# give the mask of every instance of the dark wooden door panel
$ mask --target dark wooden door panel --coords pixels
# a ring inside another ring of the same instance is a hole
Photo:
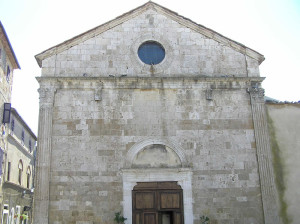
[[[183,217],[183,201],[182,190],[180,186],[175,182],[154,182],[148,183],[144,182],[142,183],[138,183],[134,188],[132,192],[132,207],[133,211],[132,212],[133,224],[184,224]]]
[[[141,217],[142,219],[142,213],[133,213],[133,224],[142,224]]]
[[[172,193],[168,192],[164,192],[160,193],[160,207],[163,209],[172,209],[172,208],[176,209],[180,209],[180,192],[176,192]]]
[[[173,224],[182,224],[183,223],[183,219],[182,218],[181,213],[174,212],[173,215],[174,215],[173,220]]]
[[[157,213],[144,213],[144,223],[142,224],[157,224]]]
[[[137,192],[135,195],[135,208],[138,209],[154,209],[155,207],[155,192]]]

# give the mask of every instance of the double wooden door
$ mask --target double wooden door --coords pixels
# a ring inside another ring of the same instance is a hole
[[[133,224],[184,224],[183,217],[183,201],[182,190],[180,186],[175,182],[139,182],[134,188],[132,192],[133,204],[132,202],[133,212]]]

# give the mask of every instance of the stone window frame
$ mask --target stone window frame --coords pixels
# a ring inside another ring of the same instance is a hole
[[[151,65],[157,65],[161,63],[162,63],[165,58],[165,50],[163,46],[163,45],[156,41],[150,40],[151,41],[147,41],[141,44],[138,49],[138,55],[140,60],[146,64]],[[151,57],[152,61],[151,63],[148,61]],[[155,52],[155,57],[152,53]],[[155,61],[157,62],[152,62]],[[158,59],[159,57],[159,61]]]
[[[132,44],[130,48],[130,55],[131,61],[134,67],[138,67],[142,73],[151,74],[159,74],[166,70],[170,67],[172,63],[174,58],[174,54],[172,52],[174,51],[172,46],[171,45],[169,40],[165,38],[162,34],[157,34],[149,32],[149,33],[142,34],[144,35],[138,37]],[[164,60],[160,63],[152,66],[152,65],[145,64],[145,63],[141,61],[138,55],[138,50],[140,46],[144,43],[150,41],[152,41],[157,42],[162,45],[165,50],[165,56]]]
[[[130,224],[132,223],[132,191],[137,182],[151,182],[172,181],[176,181],[181,187],[183,191],[183,198],[184,222],[186,224],[193,224],[193,209],[192,200],[193,202],[192,193],[192,172],[190,168],[179,168],[175,169],[169,168],[155,169],[150,169],[122,169],[123,189],[123,214],[127,219],[125,223]]]

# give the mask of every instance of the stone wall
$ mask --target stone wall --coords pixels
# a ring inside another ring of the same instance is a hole
[[[122,181],[121,170],[126,167],[125,160],[128,151],[134,144],[150,137],[159,139],[163,138],[176,143],[183,149],[187,162],[183,165],[192,169],[193,173],[192,179],[195,223],[200,223],[199,217],[205,214],[217,222],[234,223],[262,223],[263,218],[254,134],[249,94],[246,92],[247,80],[233,78],[222,81],[215,79],[208,79],[128,78],[108,78],[99,80],[103,83],[102,101],[95,101],[94,95],[95,79],[60,79],[54,100],[53,119],[50,194],[50,223],[62,223],[88,220],[92,220],[96,223],[111,223],[114,217],[114,213],[122,209]],[[215,87],[212,91],[213,99],[207,100],[206,95],[207,86]]]
[[[42,61],[42,72],[43,76],[69,77],[96,76],[107,77],[110,75],[115,75],[119,76],[123,74],[134,77],[149,76],[155,74],[166,76],[197,76],[222,76],[255,77],[259,76],[258,62],[252,58],[236,51],[230,47],[216,41],[180,24],[164,15],[160,14],[153,10],[149,10],[123,23],[87,40],[60,53],[54,55]],[[155,40],[162,44],[166,52],[166,56],[163,62],[155,66],[154,69],[140,61],[137,55],[138,48],[143,42],[148,40]]]

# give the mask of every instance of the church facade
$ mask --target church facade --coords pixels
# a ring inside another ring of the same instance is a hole
[[[266,122],[264,95],[261,83],[264,79],[259,75],[259,66],[264,59],[263,55],[212,30],[207,28],[153,2],[149,2],[119,17],[38,54],[35,58],[42,69],[42,76],[37,78],[40,85],[40,106],[34,212],[34,224],[54,223],[59,224],[109,224],[114,223],[115,213],[120,212],[126,219],[125,224],[161,224],[165,223],[188,224],[201,224],[203,218],[208,218],[213,223],[266,223],[270,224],[281,223],[278,213],[278,203],[271,159],[269,137]]]

